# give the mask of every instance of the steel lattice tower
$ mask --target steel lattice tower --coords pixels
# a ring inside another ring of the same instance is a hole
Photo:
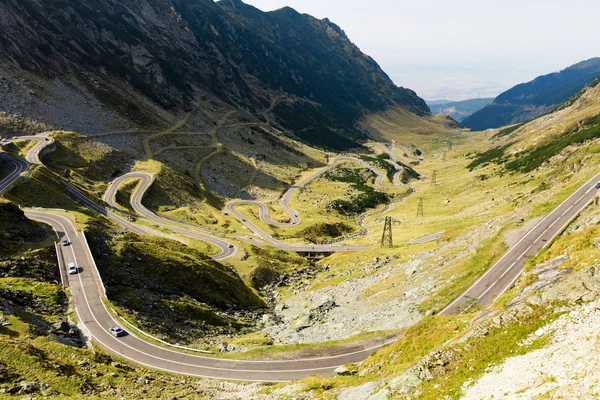
[[[435,171],[433,171],[432,179],[431,182],[431,186],[437,186],[437,170]]]
[[[423,217],[424,215],[424,207],[423,198],[419,198],[418,208],[417,213],[417,217]]]
[[[385,217],[384,229],[383,232],[381,240],[381,247],[393,247],[392,226],[392,218],[390,217]]]

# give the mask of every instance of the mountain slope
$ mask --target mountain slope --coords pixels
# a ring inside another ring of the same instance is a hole
[[[491,103],[495,99],[489,98],[479,98],[475,99],[471,99],[462,101],[451,101],[445,100],[427,101],[427,103],[433,113],[437,115],[447,115],[459,122],[461,122],[468,117]]]
[[[418,114],[429,114],[428,106],[411,90],[396,87],[375,61],[361,52],[336,24],[297,13],[290,8],[264,13],[237,0],[227,0],[217,3],[210,0],[137,0],[122,2],[111,0],[67,2],[63,0],[37,1],[6,0],[0,4],[0,11],[3,34],[0,40],[0,57],[28,71],[50,78],[75,77],[101,94],[105,102],[118,103],[117,111],[129,119],[142,108],[123,95],[106,91],[99,82],[114,80],[124,83],[162,108],[172,112],[187,111],[196,107],[198,96],[208,95],[246,113],[253,118],[277,124],[292,131],[302,139],[325,146],[341,148],[355,145],[353,141],[363,135],[354,125],[365,112],[382,111],[389,107],[400,106]]]
[[[49,233],[45,226],[30,220],[26,218],[23,211],[16,205],[6,200],[0,198],[0,257],[19,253],[32,247],[37,243],[49,238]]]
[[[474,130],[481,130],[500,127],[534,118],[540,115],[570,98],[600,75],[600,58],[593,58],[574,65],[559,72],[541,76],[530,82],[518,85],[498,96],[491,104],[462,121],[464,125]]]

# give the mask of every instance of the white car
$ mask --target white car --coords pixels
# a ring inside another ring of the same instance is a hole
[[[126,334],[128,333],[121,328],[117,326],[109,329],[109,333],[117,338],[128,335]]]
[[[73,275],[78,273],[78,268],[75,263],[69,263],[68,266],[68,271],[69,275]]]

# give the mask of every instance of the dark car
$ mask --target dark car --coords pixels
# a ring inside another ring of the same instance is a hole
[[[113,327],[109,329],[109,333],[116,337],[122,337],[127,335],[127,332],[121,328],[119,327]]]
[[[595,186],[596,189],[600,189],[600,182],[598,182]]]
[[[61,243],[62,243],[62,246],[68,246],[70,245],[70,241],[66,239],[63,239]]]

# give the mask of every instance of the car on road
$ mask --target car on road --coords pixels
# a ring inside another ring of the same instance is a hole
[[[596,189],[600,189],[600,182],[598,182],[595,186]]]
[[[64,239],[61,242],[63,247],[64,246],[69,246],[71,244],[69,240],[65,239]]]
[[[229,244],[228,247],[228,248],[232,249],[230,248],[234,248],[234,245],[233,244]]]
[[[122,337],[127,335],[127,332],[121,328],[117,326],[116,327],[112,327],[109,329],[109,333],[114,336],[118,338],[118,337]]]
[[[78,268],[75,263],[69,263],[68,266],[68,271],[69,275],[73,275],[78,273]]]
[[[246,219],[242,219],[242,222],[247,222]]]

